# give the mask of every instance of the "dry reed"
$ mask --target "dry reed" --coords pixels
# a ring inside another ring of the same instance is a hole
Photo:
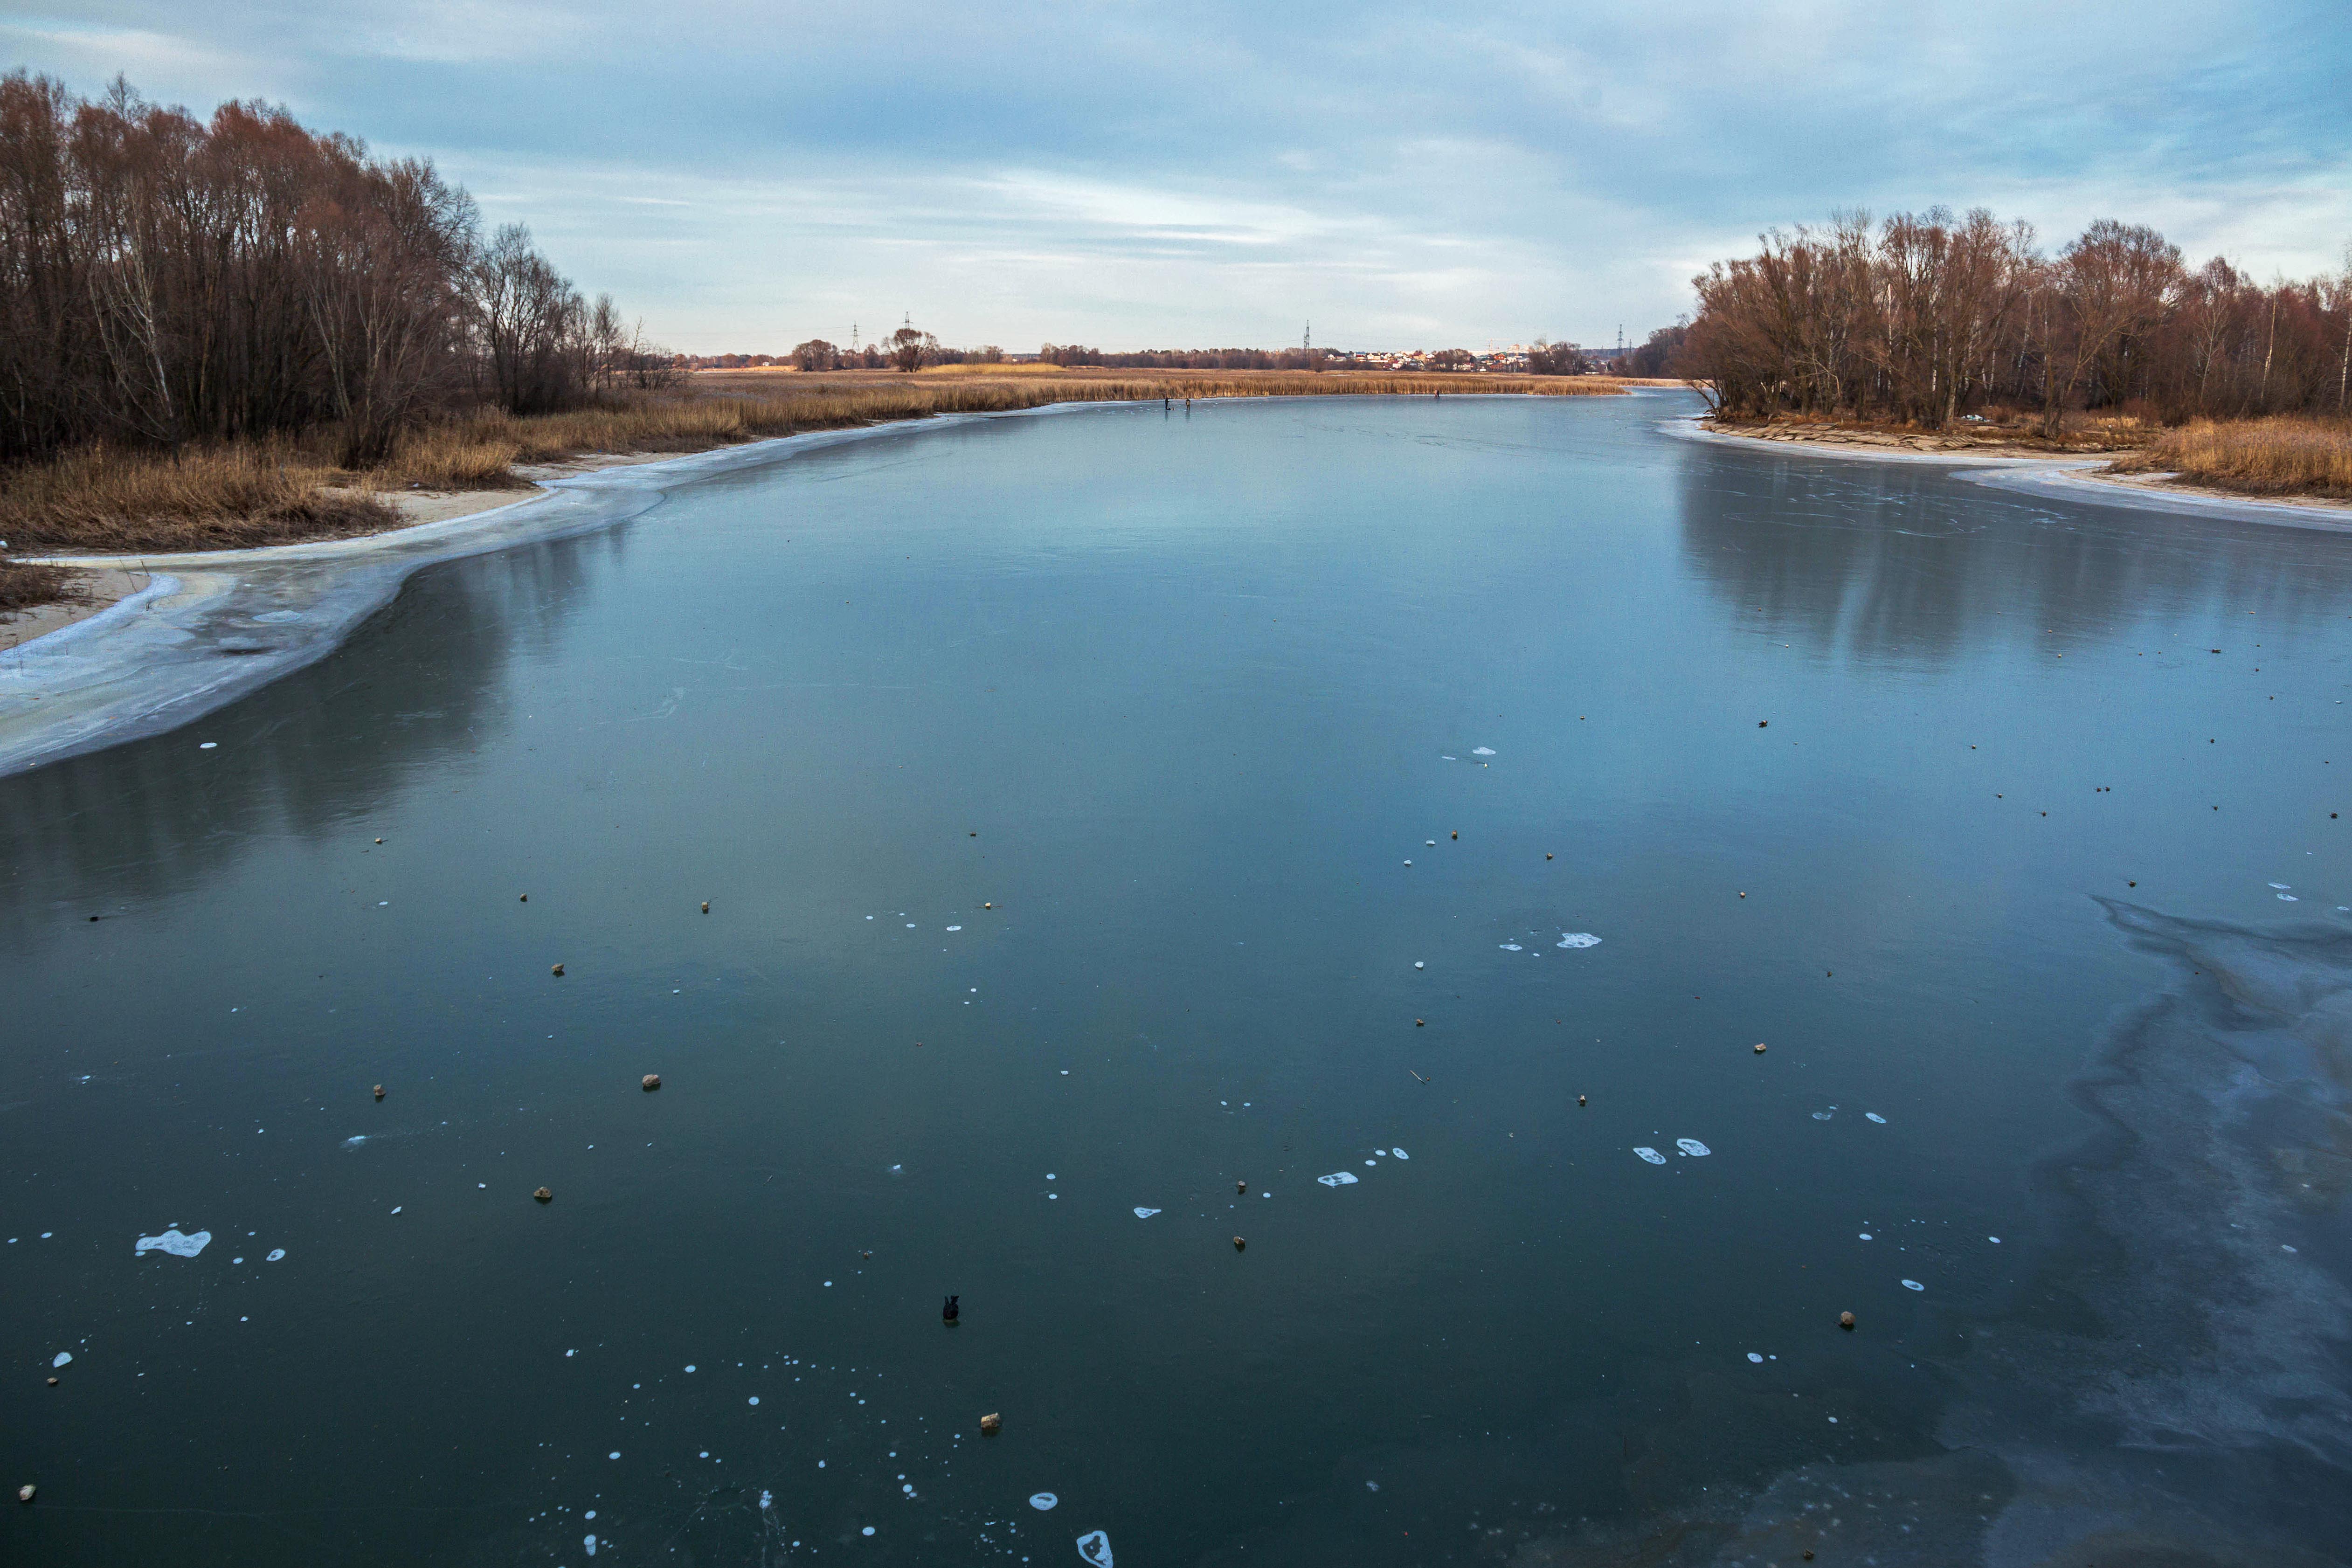
[[[2258,495],[2303,495],[2352,499],[2352,420],[2278,416],[2263,419],[2224,421],[2201,420],[2160,434],[2146,449],[2113,465],[2116,471],[2127,473],[2168,473],[2188,482]]]
[[[392,525],[395,515],[380,502],[361,493],[326,488],[337,474],[289,444],[185,450],[178,456],[95,445],[9,472],[0,490],[0,534],[16,551],[178,551],[247,547],[367,531]]]

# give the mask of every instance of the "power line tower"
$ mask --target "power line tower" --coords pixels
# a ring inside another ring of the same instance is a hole
[[[857,324],[853,321],[851,350],[856,350],[859,346],[859,332]]]
[[[1302,346],[1303,350],[1311,351],[1312,346],[1311,325],[1311,319],[1307,319],[1306,325]]]

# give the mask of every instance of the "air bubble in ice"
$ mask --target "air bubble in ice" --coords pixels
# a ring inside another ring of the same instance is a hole
[[[1633,1151],[1646,1163],[1662,1166],[1666,1163],[1664,1156],[1654,1148],[1646,1146],[1639,1146]]]
[[[1097,1530],[1078,1538],[1076,1544],[1080,1557],[1095,1568],[1113,1568],[1113,1556],[1110,1543],[1105,1531]]]
[[[1686,1137],[1676,1139],[1676,1145],[1684,1154],[1694,1156],[1707,1156],[1711,1152],[1707,1145],[1697,1140]]]
[[[1908,1279],[1903,1279],[1900,1282],[1905,1288],[1916,1291],[1924,1291],[1925,1286],[1920,1282]]]
[[[595,1534],[590,1533],[583,1538],[583,1546],[587,1555],[592,1557],[595,1555],[599,1540]]]
[[[1394,1147],[1388,1152],[1396,1158],[1402,1160],[1410,1160],[1409,1155],[1400,1147]]]
[[[1162,1211],[1158,1208],[1136,1207],[1133,1211],[1137,1218],[1147,1218],[1158,1214]]]
[[[1498,945],[1502,950],[1517,952],[1525,950],[1520,945],[1513,943],[1507,943]]]
[[[1032,1495],[1027,1500],[1033,1508],[1042,1511],[1051,1510],[1057,1505],[1059,1500],[1056,1495],[1049,1491],[1042,1491]]]
[[[1474,748],[1472,754],[1475,756],[1487,757],[1496,755],[1496,751],[1492,748],[1481,746]]]
[[[53,1367],[62,1367],[71,1363],[73,1357],[70,1353],[61,1351],[55,1355],[52,1364]]]
[[[272,1249],[267,1256],[265,1260],[272,1262],[283,1260],[286,1255],[286,1249],[280,1248]]]
[[[1561,948],[1588,948],[1601,944],[1601,939],[1591,933],[1562,933],[1562,938],[1555,946]]]
[[[1358,1184],[1359,1178],[1351,1173],[1343,1171],[1319,1176],[1316,1179],[1322,1185],[1335,1188],[1341,1186]]]
[[[1764,1358],[1759,1353],[1747,1353],[1747,1359],[1752,1364],[1762,1364]]]
[[[1886,1124],[1885,1118],[1875,1113],[1865,1113],[1865,1119],[1874,1124]]]

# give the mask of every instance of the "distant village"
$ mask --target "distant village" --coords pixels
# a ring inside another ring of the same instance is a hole
[[[1033,352],[1008,351],[993,346],[961,350],[929,344],[920,352],[921,365],[999,363],[1147,369],[1332,371],[1541,374],[1608,374],[1631,349],[1598,350],[1540,340],[1535,342],[1491,345],[1483,352],[1460,348],[1365,350],[1311,348],[1108,351],[1079,345],[1045,344]],[[853,344],[845,348],[816,339],[784,353],[678,354],[674,364],[682,371],[764,369],[811,371],[910,368],[888,342]]]

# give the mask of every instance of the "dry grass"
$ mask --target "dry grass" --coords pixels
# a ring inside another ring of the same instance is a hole
[[[42,605],[75,598],[72,589],[75,575],[66,569],[33,564],[0,560],[0,620],[5,620],[13,613]]]
[[[100,446],[88,447],[47,464],[17,468],[0,486],[0,534],[15,551],[180,551],[254,546],[369,531],[392,525],[395,516],[383,504],[360,493],[326,488],[337,474],[290,445],[244,445],[182,453],[180,457]]]
[[[2279,416],[2262,419],[2220,422],[2202,420],[2161,434],[2145,449],[2113,465],[2119,473],[2172,473],[2185,482],[2258,495],[2299,495],[2352,500],[2352,420]]]
[[[1708,423],[1719,429],[1789,440],[1898,447],[1924,451],[1950,452],[1980,449],[2057,455],[2100,454],[2137,450],[2154,433],[2133,415],[2069,412],[2063,416],[2057,438],[2045,436],[2039,413],[1991,408],[1979,417],[1940,429],[1902,420],[1783,413],[1761,421],[1713,418]]]

